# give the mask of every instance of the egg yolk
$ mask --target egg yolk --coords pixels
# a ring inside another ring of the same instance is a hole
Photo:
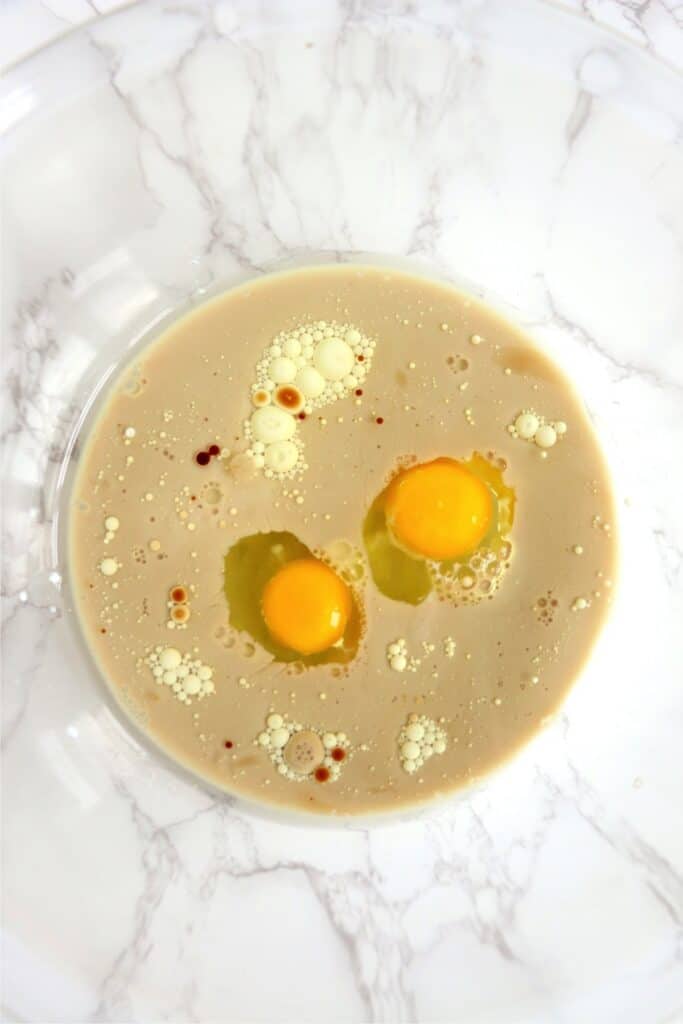
[[[344,635],[352,609],[351,591],[335,572],[324,563],[314,558],[301,558],[287,563],[270,578],[263,590],[261,608],[264,621],[273,638],[280,644],[303,655],[312,655],[326,650],[338,642]]]
[[[389,486],[385,502],[386,521],[396,542],[412,554],[436,561],[458,558],[473,551],[488,533],[494,516],[494,501],[491,491],[484,482],[472,473],[460,462],[447,458],[439,458],[434,461],[416,466],[401,473]]]

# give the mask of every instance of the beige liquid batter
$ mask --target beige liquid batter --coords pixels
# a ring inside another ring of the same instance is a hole
[[[359,814],[398,809],[456,789],[490,771],[528,740],[557,708],[588,656],[609,604],[616,557],[611,490],[604,462],[581,404],[563,375],[513,327],[476,301],[440,284],[382,268],[331,265],[270,276],[219,296],[177,322],[136,358],[115,383],[82,451],[72,498],[70,533],[71,583],[82,628],[103,674],[123,706],[170,755],[217,786],[255,800],[326,814]],[[363,524],[369,509],[400,463],[446,457],[466,461],[476,452],[505,467],[504,479],[517,496],[508,568],[493,596],[474,603],[439,600],[435,591],[418,604],[389,599],[376,587],[363,550]],[[354,589],[364,629],[354,658],[345,664],[278,661],[249,634],[231,628],[224,586],[224,558],[233,545],[249,535],[286,530],[315,554],[354,551]],[[321,322],[351,325],[376,344],[363,384],[297,421],[296,437],[303,453],[291,478],[268,477],[252,457],[254,442],[245,433],[259,361],[280,332]],[[305,757],[335,750],[334,771],[297,774],[274,748],[278,728],[292,731],[299,724],[306,735]],[[204,689],[182,700],[152,672],[169,646],[179,652]],[[404,769],[411,714],[432,745],[417,770]],[[548,448],[514,430],[523,411],[557,426]],[[214,445],[214,454],[201,466],[196,456]]]

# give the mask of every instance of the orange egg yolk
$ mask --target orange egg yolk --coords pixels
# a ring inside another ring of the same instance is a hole
[[[394,540],[411,554],[435,561],[454,559],[472,552],[489,532],[494,513],[493,496],[486,484],[455,459],[440,458],[403,471],[392,483],[388,489],[385,505],[386,520]]]
[[[262,614],[267,627],[274,639],[282,645],[303,655],[312,655],[326,650],[338,642],[344,635],[352,609],[351,591],[335,572],[324,563],[314,558],[302,558],[287,563],[267,582],[262,595]]]

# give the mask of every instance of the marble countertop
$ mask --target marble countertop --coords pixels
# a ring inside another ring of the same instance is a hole
[[[0,7],[0,69],[18,60],[72,28],[92,21],[98,17],[128,5],[131,0],[5,0]],[[563,5],[581,16],[619,32],[676,68],[683,69],[683,5],[677,0],[566,0]]]
[[[604,757],[590,729],[562,722],[537,759],[516,761],[489,789],[412,822],[381,828],[311,829],[281,825],[244,812],[179,778],[165,781],[162,801],[156,772],[134,771],[118,751],[127,740],[111,733],[102,761],[77,759],[49,724],[56,719],[74,740],[96,723],[87,706],[80,717],[50,685],[50,660],[62,651],[50,630],[59,613],[47,591],[32,590],[24,576],[23,540],[5,525],[4,637],[6,779],[3,812],[3,1019],[7,1021],[214,1022],[437,1021],[473,1024],[673,1024],[683,1020],[683,818],[681,660],[667,640],[683,610],[680,458],[664,456],[683,445],[680,307],[674,324],[675,279],[683,266],[681,183],[673,181],[664,142],[661,161],[640,170],[663,201],[632,211],[636,250],[657,249],[669,276],[659,291],[654,276],[643,284],[644,294],[617,327],[604,324],[597,301],[585,321],[572,313],[572,298],[536,269],[534,242],[512,275],[532,325],[568,338],[598,422],[602,389],[610,395],[604,430],[619,462],[637,462],[651,492],[648,503],[633,501],[647,545],[646,566],[664,597],[642,620],[655,651],[631,648],[632,674],[658,693],[654,708],[645,707],[637,686],[607,693],[603,707],[613,741]],[[8,370],[6,446],[25,429],[40,431],[47,408],[29,381],[55,353],[46,310],[69,298],[72,272],[44,280],[31,266],[11,326],[20,342]],[[577,16],[615,29],[675,68],[683,69],[683,4],[678,0],[571,0]],[[116,0],[5,0],[0,6],[0,66],[6,66],[50,40],[123,5]],[[203,239],[209,221],[190,193],[205,184],[192,162],[176,156],[184,142],[169,120],[140,147],[140,165],[180,206]],[[613,71],[600,48],[576,57],[578,87],[549,176],[558,183],[573,152],[582,192],[580,145],[592,108]],[[411,249],[443,263],[450,214],[432,198],[410,226]],[[128,40],[95,36],[90,52],[111,63],[111,82],[142,139],[147,127],[116,78]],[[69,801],[43,809],[47,785],[31,757],[30,731],[35,731]],[[43,811],[60,822],[48,851],[37,821]],[[364,248],[361,221],[338,227],[342,238]],[[658,326],[675,329],[672,345],[645,345]],[[231,0],[216,0],[217,20],[230,27]],[[653,302],[663,303],[665,322],[648,314]],[[139,216],[147,216],[149,196],[140,192]],[[216,222],[227,235],[232,227],[220,210]],[[563,253],[575,244],[566,221]],[[582,253],[570,267],[583,280]],[[619,258],[604,240],[606,262]],[[193,4],[179,1],[173,11],[191,11]],[[356,5],[339,1],[348,19]],[[667,637],[657,645],[658,623]],[[59,374],[48,385],[59,392]]]

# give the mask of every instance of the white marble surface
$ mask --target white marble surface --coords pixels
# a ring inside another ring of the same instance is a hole
[[[683,91],[680,81],[642,54],[593,28],[590,19],[604,21],[681,67],[680,3],[577,2],[584,18],[568,18],[532,2],[314,3],[175,3],[170,0],[99,22],[8,77],[0,97],[3,122],[9,124],[4,175],[4,357],[2,402],[4,473],[3,992],[7,1021],[400,1021],[522,1024],[655,1024],[683,1020],[683,547],[681,461],[683,442]],[[613,623],[560,720],[483,791],[409,824],[327,830],[274,823],[205,792],[156,761],[101,699],[69,625],[55,524],[60,466],[85,396],[109,364],[155,317],[206,287],[308,251],[375,251],[410,257],[467,277],[502,298],[577,378],[610,456],[622,507],[623,579]],[[0,59],[6,61],[109,6],[100,0],[6,1],[0,9]]]
[[[132,0],[4,0],[0,5],[0,68],[22,58],[75,26],[84,25],[100,16],[129,5]],[[615,30],[677,68],[683,69],[683,4],[678,0],[564,0],[562,6],[597,24]]]

